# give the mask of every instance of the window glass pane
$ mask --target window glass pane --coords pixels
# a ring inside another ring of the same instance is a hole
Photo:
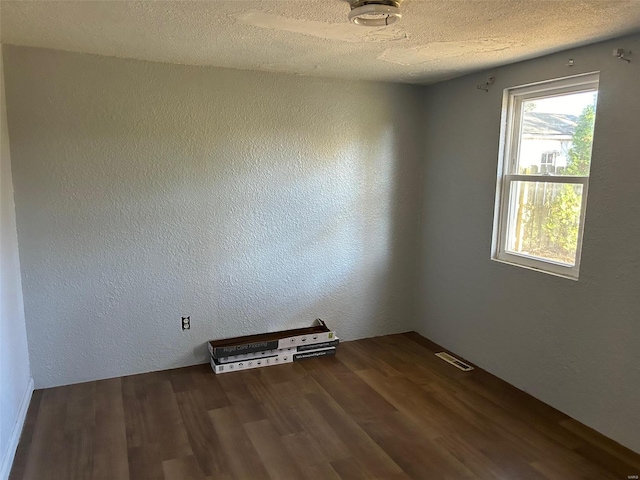
[[[534,174],[588,176],[590,167],[597,95],[596,91],[591,91],[527,100],[522,102],[522,116],[517,167],[517,174]]]
[[[513,181],[510,188],[509,209],[505,251],[560,263],[575,266],[578,240],[583,188],[583,184],[573,184],[521,181]]]

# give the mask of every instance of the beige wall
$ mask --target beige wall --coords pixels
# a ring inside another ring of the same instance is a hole
[[[0,316],[0,479],[7,478],[9,473],[33,387],[30,376],[29,358],[28,354],[17,239],[10,153],[6,114],[2,50],[0,45],[0,134]]]
[[[324,318],[345,340],[413,329],[420,155],[418,144],[419,88],[153,63],[30,48],[6,47],[8,109],[28,331],[36,386],[44,387],[206,362],[205,340],[308,325],[317,317]],[[181,332],[180,316],[191,315],[192,330]]]
[[[635,35],[444,82],[427,88],[423,108],[428,114],[423,130],[426,145],[423,184],[422,247],[419,332],[538,398],[640,453],[640,228],[640,176],[638,118],[640,111],[640,59],[635,57],[629,65],[611,55],[615,47],[640,53],[640,36]],[[592,71],[600,71],[600,85],[580,277],[578,282],[504,264],[490,260],[503,88]],[[497,77],[488,94],[475,88],[490,75]],[[566,66],[572,57],[575,67]]]

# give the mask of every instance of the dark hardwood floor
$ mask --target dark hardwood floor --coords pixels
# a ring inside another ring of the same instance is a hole
[[[217,376],[205,365],[35,391],[11,475],[11,479],[195,479],[390,479],[509,479],[569,479],[621,480],[640,473],[639,456],[480,369],[463,373],[432,355],[441,348],[413,333],[343,343],[334,357]]]

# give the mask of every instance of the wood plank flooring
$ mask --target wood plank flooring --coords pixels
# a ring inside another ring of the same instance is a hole
[[[463,373],[432,355],[442,349],[417,334],[410,333],[342,343],[335,357],[217,376],[205,365],[35,391],[10,479],[200,480],[261,479],[398,479],[496,479],[621,480],[640,473],[639,456],[480,369]]]

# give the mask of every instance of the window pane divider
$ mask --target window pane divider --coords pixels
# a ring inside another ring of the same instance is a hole
[[[572,176],[550,175],[536,175],[514,174],[506,174],[504,179],[510,182],[515,181],[550,183],[576,184],[580,184],[584,185],[588,184],[589,177],[585,176]]]

